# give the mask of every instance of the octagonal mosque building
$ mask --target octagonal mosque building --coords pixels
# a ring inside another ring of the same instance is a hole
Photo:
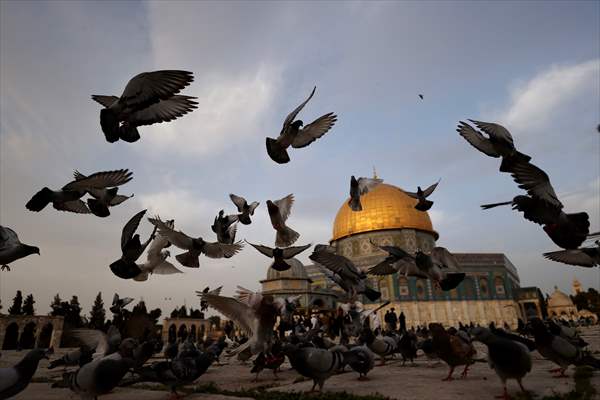
[[[503,253],[457,253],[450,249],[456,257],[467,277],[456,289],[444,292],[434,286],[431,281],[395,274],[382,277],[370,276],[371,285],[383,294],[378,302],[370,302],[365,298],[361,299],[367,308],[374,308],[389,300],[391,304],[379,311],[382,322],[384,312],[393,307],[398,315],[401,311],[405,314],[407,327],[437,322],[454,326],[460,322],[487,324],[493,321],[497,324],[507,323],[514,327],[519,317],[527,321],[527,316],[542,316],[538,296],[522,296],[517,269]],[[394,245],[413,253],[418,249],[428,253],[435,246],[439,235],[435,230],[427,213],[415,209],[416,200],[410,197],[400,188],[384,183],[361,197],[363,210],[358,212],[351,211],[345,199],[334,219],[332,237],[330,244],[336,248],[336,253],[348,258],[364,271],[384,259],[387,253],[371,245],[371,241],[380,245]],[[333,289],[335,285],[325,277],[316,265],[305,265],[306,273],[310,280],[311,290],[320,292]],[[532,292],[531,288],[523,288],[525,292]]]

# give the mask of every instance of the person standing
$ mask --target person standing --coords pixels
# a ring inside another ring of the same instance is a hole
[[[400,327],[400,331],[401,333],[405,333],[406,331],[406,319],[404,313],[401,311],[399,318]]]
[[[392,331],[396,331],[397,328],[398,318],[397,314],[395,312],[395,308],[391,308],[390,315],[390,321],[391,329]]]

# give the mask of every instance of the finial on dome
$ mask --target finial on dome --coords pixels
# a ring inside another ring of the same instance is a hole
[[[374,179],[378,179],[378,178],[375,166],[373,166],[373,177]]]

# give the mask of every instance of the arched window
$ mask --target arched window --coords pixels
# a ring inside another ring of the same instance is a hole
[[[181,324],[178,330],[177,337],[182,340],[180,341],[185,341],[188,335],[188,331],[186,326],[185,324]]]
[[[479,285],[480,293],[482,297],[487,297],[488,295],[488,285],[487,280],[485,277],[481,277],[479,280]]]
[[[464,294],[467,299],[471,299],[475,298],[476,291],[475,288],[475,283],[472,277],[468,276],[464,279],[464,280],[462,284],[463,286]]]
[[[497,296],[502,298],[505,297],[506,292],[505,289],[504,281],[501,276],[497,276],[494,281],[495,287],[495,291]]]
[[[423,280],[418,280],[416,283],[417,294],[417,298],[421,300],[425,299],[426,297],[426,289],[425,284]]]
[[[192,342],[196,342],[197,337],[196,336],[196,325],[192,325],[190,329],[190,338]]]
[[[398,279],[399,291],[400,296],[409,296],[410,294],[408,283],[408,281],[406,277],[401,277]]]
[[[46,348],[50,347],[50,344],[52,336],[53,331],[53,327],[52,323],[47,323],[42,329],[40,333],[38,343],[38,347],[42,348]]]
[[[36,325],[34,321],[27,323],[19,339],[19,343],[21,348],[26,349],[30,349],[34,347],[35,343],[35,337]]]
[[[171,324],[169,328],[168,335],[168,342],[170,343],[174,343],[176,340],[177,339],[176,334],[177,333],[175,324]]]
[[[3,350],[13,350],[17,348],[18,339],[19,333],[19,328],[17,323],[13,322],[6,328],[4,340],[2,347]]]

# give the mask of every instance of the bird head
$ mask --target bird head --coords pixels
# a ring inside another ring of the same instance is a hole
[[[27,249],[28,254],[36,254],[40,255],[40,249],[38,247],[34,246],[28,246]]]
[[[279,209],[278,208],[271,200],[267,200],[266,204],[267,204],[268,211],[270,215],[273,215],[277,213]]]
[[[297,120],[292,123],[292,127],[297,128],[297,129],[303,126],[304,125],[302,120]]]
[[[487,328],[481,327],[475,327],[469,331],[469,334],[476,340],[482,343],[486,343],[491,339],[493,335],[491,331]]]

